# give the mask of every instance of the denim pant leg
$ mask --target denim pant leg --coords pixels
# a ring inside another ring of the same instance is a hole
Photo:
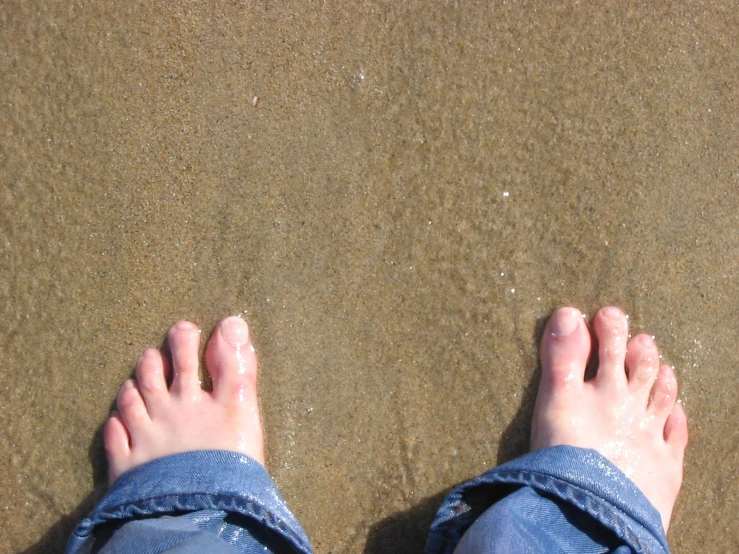
[[[643,553],[668,554],[669,550],[658,512],[636,486],[622,472],[596,451],[565,446],[560,446],[533,452],[489,471],[452,491],[440,508],[433,523],[426,548],[426,554],[494,554],[514,552],[521,553]]]
[[[185,554],[206,552],[217,554],[295,553],[312,554],[312,548],[304,531],[289,509],[263,466],[247,456],[229,451],[196,451],[164,457],[135,468],[119,477],[96,508],[75,530],[67,546],[67,554],[100,552],[106,554],[151,554],[163,552]]]

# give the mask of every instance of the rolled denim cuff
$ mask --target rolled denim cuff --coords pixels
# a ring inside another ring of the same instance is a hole
[[[453,490],[446,498],[433,521],[425,550],[425,554],[451,554],[466,531],[487,509],[519,487],[530,487],[576,507],[591,516],[594,524],[610,530],[635,553],[668,554],[669,550],[659,513],[634,483],[614,465],[596,451],[568,446],[557,446],[532,452],[489,471]]]
[[[263,466],[247,455],[226,451],[194,451],[160,458],[132,469],[118,478],[92,513],[77,526],[67,546],[67,553],[86,552],[93,543],[95,528],[101,524],[147,517],[207,510],[219,510],[248,517],[287,540],[299,554],[309,554],[313,552],[306,534],[278,491],[275,484]]]

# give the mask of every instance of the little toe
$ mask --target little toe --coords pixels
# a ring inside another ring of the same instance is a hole
[[[106,422],[104,427],[103,438],[108,461],[108,465],[109,483],[111,483],[122,473],[127,469],[127,461],[131,453],[128,432],[118,413],[114,412]]]
[[[168,395],[163,359],[161,353],[156,348],[147,348],[143,353],[139,359],[136,370],[136,379],[139,389],[150,412],[158,406]]]
[[[626,359],[626,364],[629,386],[634,391],[644,391],[645,397],[647,397],[657,375],[660,364],[659,353],[655,341],[651,336],[644,334],[640,334],[629,341],[627,348]]]
[[[249,331],[246,322],[241,318],[233,316],[223,319],[218,325],[209,342],[206,352],[206,362],[213,381],[213,391],[216,398],[223,399],[236,398],[240,400],[246,400],[255,406],[257,405],[256,390],[257,362],[255,353],[249,338]]]
[[[196,325],[187,321],[180,321],[171,327],[168,334],[168,341],[172,362],[172,374],[173,372],[171,391],[175,394],[183,396],[190,396],[197,395],[201,390],[198,368],[199,364],[199,357],[200,331]]]
[[[678,392],[678,383],[673,369],[667,365],[662,365],[658,373],[657,378],[652,388],[649,400],[649,410],[665,422],[676,403]]]
[[[117,397],[117,408],[120,419],[123,423],[128,431],[129,435],[133,435],[143,425],[150,422],[150,420],[146,406],[135,382],[129,379],[123,383]]]
[[[572,307],[559,308],[550,318],[545,330],[541,345],[542,385],[547,388],[582,384],[591,346],[590,336],[580,311]]]
[[[682,457],[684,451],[688,442],[688,430],[687,417],[683,405],[678,402],[674,404],[672,411],[668,417],[664,429],[664,439],[671,447],[676,455]]]
[[[621,385],[625,385],[627,381],[625,369],[625,363],[628,335],[628,318],[618,307],[610,306],[598,311],[594,319],[594,329],[598,344],[598,368],[596,376],[597,383],[605,383]]]

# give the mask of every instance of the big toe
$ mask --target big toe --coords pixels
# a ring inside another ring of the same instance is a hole
[[[218,399],[226,400],[235,399],[252,403],[256,406],[256,386],[257,364],[255,352],[250,340],[248,327],[245,321],[238,317],[232,316],[221,321],[209,342],[206,352],[206,362],[213,381],[213,394]]]
[[[548,321],[542,340],[541,351],[542,375],[542,385],[547,388],[582,384],[591,346],[590,336],[580,311],[572,307],[565,307],[557,310]]]

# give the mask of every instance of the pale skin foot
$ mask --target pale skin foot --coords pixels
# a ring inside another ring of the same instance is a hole
[[[591,350],[591,336],[581,313],[574,308],[560,308],[549,320],[542,339],[541,352],[542,373],[533,420],[531,442],[532,450],[561,445],[595,449],[625,473],[640,489],[660,513],[665,532],[668,527],[672,510],[682,482],[683,458],[688,439],[687,419],[682,405],[677,403],[678,387],[675,373],[671,367],[660,363],[659,353],[652,336],[641,334],[629,340],[628,319],[620,309],[607,306],[596,313],[593,324],[598,346],[598,368],[595,377],[585,381],[585,370]]]
[[[246,454],[264,465],[263,432],[259,416],[256,390],[257,362],[246,323],[238,317],[230,317],[220,321],[206,349],[206,364],[213,382],[213,392],[202,390],[198,370],[200,331],[194,324],[183,320],[170,328],[168,335],[171,363],[155,348],[147,348],[138,360],[135,378],[124,382],[117,397],[117,408],[105,424],[104,441],[109,464],[109,480],[111,484],[121,475],[134,467],[164,456],[196,450],[227,450]]]

